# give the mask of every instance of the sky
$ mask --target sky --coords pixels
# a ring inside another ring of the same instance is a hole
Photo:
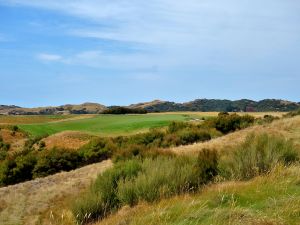
[[[69,103],[76,104],[87,102],[96,102],[107,105],[122,105],[159,99],[180,102],[190,101],[198,98],[237,99],[248,98],[256,101],[270,97],[300,102],[300,1],[294,0],[155,0],[28,0],[0,0],[0,104],[16,105],[28,107],[58,105]]]

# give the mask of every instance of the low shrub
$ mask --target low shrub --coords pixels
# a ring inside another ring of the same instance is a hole
[[[135,160],[129,160],[125,162],[120,162],[111,169],[106,171],[102,174],[98,176],[97,180],[91,185],[89,192],[84,195],[76,201],[73,205],[72,211],[75,217],[79,224],[83,224],[89,221],[94,220],[100,219],[108,215],[114,210],[118,208],[120,203],[117,197],[117,187],[119,180],[124,179],[131,179],[136,176],[141,169],[141,163]]]
[[[255,120],[255,119],[253,116],[247,115],[240,116],[237,114],[236,113],[232,114],[224,113],[220,113],[217,118],[210,120],[211,126],[213,126],[218,130],[225,134],[241,129],[245,128],[253,124]]]
[[[299,152],[295,148],[292,142],[282,137],[278,136],[273,136],[266,134],[250,134],[246,139],[244,143],[239,146],[228,156],[222,161],[220,168],[224,177],[238,179],[240,180],[249,179],[262,174],[268,173],[276,164],[281,163],[287,165],[296,161],[299,160]]]
[[[300,108],[299,110],[293,111],[288,113],[282,116],[285,118],[289,118],[293,117],[298,116],[300,115]]]
[[[37,164],[35,166],[33,170],[33,176],[34,178],[38,177],[42,177],[63,171],[69,171],[76,168],[80,165],[82,161],[80,157],[76,152],[73,152],[63,149],[54,148],[48,151],[41,152],[37,160]]]
[[[132,206],[141,201],[153,202],[165,197],[168,197],[183,193],[191,192],[196,190],[202,185],[212,180],[217,174],[218,160],[216,152],[206,150],[199,155],[198,159],[191,157],[159,156],[155,158],[137,159],[117,163],[114,168],[105,172],[97,178],[96,182],[91,186],[90,191],[81,198],[74,204],[73,213],[77,220],[80,224],[89,222],[96,219],[100,219],[115,211],[124,205],[128,205]]]
[[[8,154],[8,152],[10,148],[10,144],[6,143],[3,142],[3,139],[0,135],[0,161],[5,160]]]
[[[204,149],[199,152],[199,153],[197,161],[197,167],[199,171],[200,176],[202,180],[201,182],[204,183],[206,183],[214,178],[219,173],[218,164],[219,158],[218,154],[216,150]]]
[[[263,116],[265,117],[256,119],[256,123],[260,125],[262,124],[266,124],[271,123],[276,120],[279,120],[280,118],[276,116],[269,115],[265,115]]]
[[[112,106],[114,107],[111,107],[102,112],[102,114],[147,114],[147,110],[140,108],[133,108],[135,109],[130,108],[117,106]]]
[[[34,177],[32,172],[36,164],[36,157],[32,154],[25,154],[27,155],[22,155],[15,157],[17,158],[8,159],[4,160],[0,165],[0,186],[9,185],[30,180]]]
[[[185,145],[192,144],[198,142],[202,142],[207,141],[211,139],[211,135],[208,132],[194,129],[184,129],[186,130],[181,130],[179,133],[178,131],[179,143],[175,143],[175,146],[181,145]]]
[[[79,154],[82,158],[85,164],[89,164],[101,161],[111,157],[112,153],[116,151],[116,145],[110,139],[106,138],[95,138],[90,141],[90,142],[79,149]]]

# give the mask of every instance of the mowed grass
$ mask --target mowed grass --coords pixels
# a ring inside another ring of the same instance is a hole
[[[168,125],[172,121],[182,121],[189,120],[193,117],[187,115],[179,114],[147,114],[145,115],[98,115],[91,118],[84,118],[68,120],[63,121],[29,124],[19,124],[18,126],[23,130],[34,136],[44,135],[48,134],[49,135],[68,130],[73,131],[80,131],[103,136],[107,136],[124,135],[136,133],[146,131],[151,128],[163,127]]]

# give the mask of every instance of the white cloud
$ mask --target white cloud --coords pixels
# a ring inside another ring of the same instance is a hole
[[[37,55],[37,57],[39,60],[51,62],[58,61],[62,60],[63,58],[62,56],[55,54],[41,53]]]
[[[40,58],[46,61],[62,61],[73,64],[81,64],[98,67],[118,67],[131,68],[172,67],[176,66],[181,67],[224,66],[229,62],[230,66],[242,64],[250,64],[257,61],[268,60],[273,57],[282,57],[282,52],[294,46],[300,38],[300,30],[299,26],[300,16],[300,2],[293,0],[267,0],[263,1],[259,0],[188,0],[184,1],[164,0],[150,0],[146,1],[136,0],[87,0],[83,1],[77,0],[6,0],[4,4],[22,5],[52,10],[77,17],[92,22],[93,26],[74,26],[64,30],[65,34],[78,37],[110,40],[119,42],[125,45],[143,45],[145,51],[136,53],[126,52],[113,53],[97,49],[92,51],[88,50],[63,59],[58,55],[45,55]]]

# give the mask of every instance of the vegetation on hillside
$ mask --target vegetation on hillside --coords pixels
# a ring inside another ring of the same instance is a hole
[[[8,152],[10,148],[10,144],[4,142],[2,137],[0,135],[0,161],[5,159],[7,156]]]
[[[5,155],[0,163],[0,185],[3,186],[17,183],[35,178],[50,175],[62,171],[67,171],[89,164],[102,161],[102,160],[113,157],[116,160],[122,160],[135,157],[144,157],[155,154],[159,154],[160,149],[169,147],[194,143],[194,142],[205,141],[211,139],[211,135],[208,131],[204,131],[202,127],[188,123],[179,123],[173,122],[166,131],[162,130],[153,130],[146,133],[125,137],[112,137],[94,138],[87,144],[83,146],[77,151],[72,150],[55,148],[49,149],[45,149],[45,143],[40,140],[44,137],[38,137],[33,139],[29,139],[24,147],[23,151],[13,154]],[[212,135],[217,132],[211,129]]]
[[[269,173],[277,164],[290,165],[299,160],[299,151],[296,150],[291,142],[285,140],[280,137],[264,135],[257,135],[251,134],[243,144],[235,149],[231,155],[219,157],[215,150],[204,150],[200,152],[198,158],[182,156],[158,156],[154,158],[138,159],[118,163],[113,169],[107,171],[102,175],[100,175],[87,193],[74,204],[73,213],[78,223],[82,224],[95,220],[101,219],[125,205],[133,206],[140,202],[151,202],[183,193],[187,193],[197,191],[205,184],[211,181],[218,175],[218,180],[223,180],[248,179],[260,175]]]
[[[273,225],[278,224],[299,225],[300,199],[300,190],[299,186],[300,174],[300,166],[297,164],[289,167],[285,167],[281,165],[274,167],[271,172],[263,176],[258,177],[246,182],[236,182],[232,181],[219,183],[205,187],[203,190],[195,194],[182,195],[166,199],[150,204],[142,203],[133,208],[125,207],[119,212],[105,219],[94,224],[95,225],[113,225],[117,224],[136,225],[144,224],[167,225],[199,224],[206,225],[251,225]]]
[[[285,118],[289,118],[293,117],[298,116],[300,115],[300,109],[297,110],[293,111],[292,111],[284,115]]]
[[[117,115],[122,114],[147,114],[147,110],[140,108],[131,108],[116,106],[112,106],[114,107],[110,107],[102,112],[102,114],[119,114]]]
[[[211,112],[257,112],[279,111],[286,112],[298,109],[300,107],[299,103],[285,101],[281,100],[273,99],[267,99],[260,101],[254,101],[246,99],[239,100],[235,101],[214,99],[198,99],[193,101],[184,103],[177,103],[165,101],[155,101],[151,104],[147,103],[141,104],[137,104],[138,107],[142,107],[149,112],[165,112],[188,111]],[[135,108],[135,105],[131,106]]]
[[[217,173],[217,154],[214,152],[207,152],[199,156],[198,160],[190,157],[160,156],[153,158],[148,158],[143,160],[137,159],[117,163],[113,169],[107,171],[98,177],[88,193],[85,195],[74,205],[73,212],[77,220],[80,224],[105,217],[122,206],[127,205],[133,206],[140,201],[152,202],[160,199],[164,197],[169,197],[177,194],[195,191],[202,185],[210,181]],[[204,165],[202,162],[206,162]]]
[[[85,222],[104,217],[103,224],[117,224],[121,223],[132,224],[183,224],[187,223],[216,224],[245,224],[249,223],[288,224],[297,224],[298,212],[297,203],[299,195],[295,188],[299,180],[287,173],[293,167],[295,173],[299,173],[300,168],[293,164],[299,160],[299,117],[277,121],[269,125],[265,125],[278,118],[268,116],[257,118],[245,124],[246,119],[241,119],[235,115],[231,116],[226,113],[221,113],[218,118],[208,118],[186,122],[174,122],[164,129],[154,129],[147,133],[124,137],[96,138],[76,151],[60,148],[52,149],[47,147],[48,143],[46,139],[36,138],[28,141],[23,151],[16,154],[10,149],[5,160],[12,158],[17,167],[11,167],[9,175],[14,175],[17,180],[19,174],[38,176],[45,176],[63,170],[62,166],[67,170],[103,160],[107,155],[114,159],[115,165],[126,165],[132,163],[132,170],[136,171],[135,175],[127,177],[127,171],[123,173],[126,178],[120,178],[112,192],[116,203],[110,208],[104,207],[107,211],[103,214],[103,208],[98,208],[103,198],[90,190],[78,198],[78,193],[84,189],[77,190],[76,195],[77,203],[71,202],[71,207],[67,204],[74,195],[70,194],[66,200],[67,187],[63,194],[60,189],[51,189],[51,196],[58,196],[47,200],[48,192],[34,191],[29,201],[22,198],[22,203],[19,207],[12,206],[10,202],[17,202],[16,197],[21,199],[20,187],[30,185],[34,187],[39,186],[39,191],[50,187],[46,184],[41,186],[41,181],[48,180],[51,184],[56,183],[55,177],[61,174],[2,189],[10,189],[10,196],[3,190],[0,208],[0,215],[11,220],[4,220],[9,223],[14,217],[18,217],[19,221],[32,221],[33,217],[38,218],[40,224],[77,224],[75,217],[79,221]],[[166,148],[182,145],[183,140],[193,140],[194,132],[206,132],[213,138],[255,124],[263,124],[207,142],[181,148],[185,150],[197,148],[198,159],[194,155],[184,156],[174,150],[171,154]],[[181,177],[184,180],[195,175],[195,171],[204,171],[201,175],[197,174],[198,179],[205,180],[209,183],[201,182],[187,190],[186,182],[182,187]],[[274,175],[274,168],[282,168],[280,178],[289,179],[284,184]],[[28,216],[26,220],[16,210],[25,208]],[[81,174],[77,185],[81,187],[82,179],[87,175]],[[236,144],[230,145],[223,144],[224,138]],[[99,191],[105,186],[98,177]],[[40,210],[40,198],[43,198],[44,206]],[[143,177],[153,177],[148,183]],[[216,126],[218,119],[221,125],[217,131]],[[246,192],[244,187],[253,183]],[[38,205],[39,211],[31,211]],[[252,132],[256,133],[249,136],[245,139],[246,135]],[[238,125],[228,121],[239,121]],[[32,161],[36,168],[31,169]],[[264,181],[256,183],[257,178]],[[174,185],[182,188],[173,189]],[[203,191],[212,195],[201,194]],[[70,186],[68,179],[64,182]],[[8,140],[4,132],[4,140]],[[172,195],[180,195],[174,199]],[[165,168],[165,164],[172,169]],[[87,212],[101,212],[92,214]],[[262,131],[267,133],[259,135]],[[189,170],[190,166],[195,170]],[[175,176],[173,171],[178,172]],[[116,170],[114,174],[120,173]],[[295,144],[289,140],[294,140]],[[171,165],[181,165],[176,167]],[[154,209],[159,206],[159,210]],[[189,199],[186,203],[185,198]],[[13,213],[9,212],[14,209]]]
[[[110,137],[94,138],[87,144],[83,146],[77,151],[73,151],[66,149],[53,148],[51,149],[45,149],[45,144],[42,140],[42,136],[28,140],[23,150],[15,154],[5,155],[0,162],[0,185],[3,186],[17,183],[38,177],[42,177],[62,171],[67,171],[92,163],[98,162],[112,157],[116,161],[140,157],[144,158],[162,153],[163,149],[183,145],[194,144],[192,143],[207,141],[214,137],[222,135],[218,130],[225,133],[246,127],[254,123],[254,118],[246,115],[244,116],[224,114],[220,114],[218,117],[207,120],[203,123],[173,122],[168,126],[166,130],[160,130],[154,129],[148,132],[130,136]],[[34,145],[38,146],[37,149]]]

